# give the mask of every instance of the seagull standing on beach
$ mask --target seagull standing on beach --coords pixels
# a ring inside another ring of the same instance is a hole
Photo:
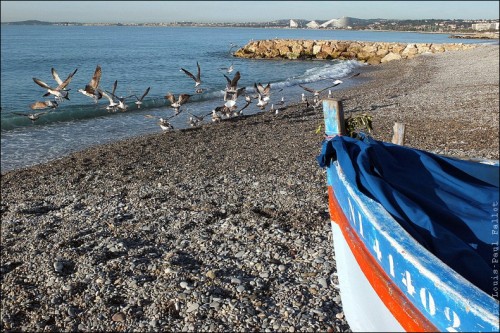
[[[33,77],[33,81],[40,86],[48,90],[43,96],[46,97],[50,95],[54,95],[56,100],[60,102],[64,99],[69,100],[69,89],[65,89],[68,84],[70,83],[73,76],[77,71],[77,69],[67,77],[65,81],[61,80],[58,75],[54,68],[52,68],[52,74],[58,85],[56,88],[53,88],[44,82],[38,79]]]
[[[211,118],[212,122],[219,122],[221,121],[221,117],[215,108],[214,110],[212,110]]]
[[[188,76],[192,78],[195,82],[195,88],[199,86],[202,82],[201,81],[201,72],[199,63],[197,61],[197,75],[195,76],[190,72],[183,68],[181,68],[181,72],[182,71]]]
[[[82,93],[84,95],[89,97],[93,99],[96,104],[101,97],[102,99],[102,93],[98,88],[100,81],[102,73],[101,66],[97,65],[93,76],[90,82],[86,85],[84,89],[79,89],[78,91]]]
[[[149,115],[145,115],[146,118],[152,118],[157,119],[159,120],[158,124],[162,130],[166,131],[171,130],[175,129],[174,128],[169,121],[171,119],[176,116],[174,115],[169,117],[165,119],[165,118]]]

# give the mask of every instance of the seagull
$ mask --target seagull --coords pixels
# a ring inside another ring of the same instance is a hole
[[[93,99],[96,104],[98,100],[102,98],[102,94],[100,90],[98,88],[102,73],[101,66],[97,65],[93,76],[90,82],[86,85],[84,89],[79,89],[77,90],[86,96],[87,96]]]
[[[230,63],[232,64],[228,67],[224,67],[220,68],[220,70],[224,70],[228,73],[231,73],[234,69],[233,63]]]
[[[315,89],[304,86],[300,84],[299,85],[300,87],[309,92],[313,93],[313,95],[319,97],[320,93],[326,90],[336,86],[344,82],[340,81],[342,80],[337,80],[333,82],[333,85],[327,87],[322,89]]]
[[[176,110],[176,113],[178,113],[178,111],[181,105],[187,102],[188,100],[192,95],[186,94],[180,94],[178,97],[177,101],[175,101],[175,98],[173,94],[169,92],[164,97],[169,100],[171,104],[170,106]]]
[[[239,116],[243,115],[243,110],[248,107],[251,103],[252,102],[247,102],[241,109],[236,112],[235,111],[236,115],[241,115]]]
[[[115,99],[115,93],[117,85],[117,81],[116,79],[113,85],[113,89],[111,93],[104,91],[98,88],[100,93],[109,100],[109,104],[106,108],[106,110],[114,112],[116,111],[118,106],[118,102]]]
[[[170,124],[170,122],[167,122],[169,121],[162,118],[160,118],[159,121],[159,125],[161,128],[161,129],[165,131],[172,130],[174,129],[173,125]]]
[[[32,122],[33,123],[41,117],[39,116],[41,116],[48,113],[48,111],[44,111],[46,112],[31,113],[27,114],[21,113],[17,113],[15,112],[14,114],[22,116],[28,117]]]
[[[125,102],[125,100],[131,97],[133,97],[136,95],[132,95],[134,94],[125,97],[121,96],[119,97],[114,94],[114,92],[116,88],[117,81],[115,81],[113,92],[105,91],[110,94],[111,94],[112,98],[117,100],[118,102],[116,106],[116,108],[124,112],[128,107]],[[115,103],[115,101],[112,103],[110,100],[110,106],[108,106],[108,107],[112,106],[113,103]],[[102,98],[102,94],[101,92],[101,96]]]
[[[358,72],[354,74],[344,79],[350,79],[352,78],[360,75],[360,72]],[[327,79],[332,79],[328,77],[319,77],[324,80]],[[334,80],[333,83],[337,82],[335,81],[341,81],[339,80]]]
[[[212,122],[220,122],[221,120],[221,116],[218,114],[217,109],[212,110],[211,118]]]
[[[79,69],[75,69],[75,71],[74,72],[70,74],[66,80],[70,79],[69,80],[66,84],[64,83],[66,81],[62,81],[59,76],[55,69],[53,68],[51,68],[51,72],[54,79],[58,84],[59,85],[61,85],[65,84],[65,85],[66,86],[71,80],[74,75],[77,71]]]
[[[101,91],[102,96],[106,97],[109,101],[109,105],[107,107],[106,105],[106,110],[113,112],[114,112],[117,110],[118,106],[118,104],[113,97],[109,95],[104,91],[101,90],[100,93]]]
[[[236,47],[239,47],[237,45],[231,42],[230,44],[230,48],[228,52],[231,53],[231,50]]]
[[[136,105],[137,103],[138,108],[140,108],[142,103],[142,101],[147,94],[149,93],[150,89],[150,88],[149,86],[140,98],[139,98],[135,95],[134,95],[137,100],[135,103]]]
[[[234,76],[233,79],[231,79],[227,76],[224,73],[224,76],[226,79],[227,80],[226,91],[231,91],[233,92],[237,90],[237,84],[239,80],[241,77],[241,75],[239,71],[237,71]]]
[[[54,109],[58,107],[58,102],[54,100],[55,101],[51,101],[50,100],[46,101],[38,101],[30,105],[30,108],[34,110],[50,108]]]
[[[285,101],[284,102],[284,97],[282,97],[280,101],[275,104],[280,105],[284,105]]]
[[[158,123],[162,130],[166,131],[174,129],[173,125],[170,124],[169,120],[174,117],[176,116],[174,115],[169,117],[165,119],[164,118],[150,115],[145,115],[146,118],[154,118],[159,120],[159,122]]]
[[[306,104],[306,109],[309,108],[309,102],[307,98],[304,93],[302,93],[301,98],[301,102],[302,104]]]
[[[268,104],[269,98],[270,97],[263,97],[263,95],[259,94],[258,97],[258,103],[256,105],[262,110],[264,110],[265,106]]]
[[[51,94],[55,96],[56,100],[61,101],[65,99],[69,100],[69,89],[65,89],[70,82],[73,76],[77,71],[77,69],[67,77],[65,81],[62,81],[57,74],[53,67],[52,69],[52,74],[58,85],[56,88],[53,88],[44,82],[38,79],[33,77],[34,82],[43,88],[47,89],[47,93],[43,95],[45,97],[51,95]]]
[[[190,113],[189,113],[190,115],[189,120],[189,124],[192,128],[193,127],[200,125],[205,117],[208,115],[202,116],[197,116]],[[209,115],[212,113],[208,114]]]
[[[255,84],[257,83],[254,83],[254,87],[256,91],[259,94],[260,98],[258,99],[262,99],[267,102],[269,100],[270,96],[270,91],[271,87],[269,82],[266,86],[265,88],[261,83]]]
[[[202,83],[201,80],[201,73],[199,64],[197,61],[197,67],[198,69],[196,78],[192,73],[191,73],[183,68],[181,68],[181,72],[182,71],[187,75],[192,78],[195,82],[195,87],[197,87]]]
[[[224,95],[224,101],[236,101],[238,97],[244,93],[246,89],[246,87],[242,87],[234,91],[226,91]]]

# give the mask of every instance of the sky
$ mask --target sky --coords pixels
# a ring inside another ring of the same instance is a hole
[[[203,23],[210,22],[261,22],[284,19],[326,20],[346,16],[364,19],[491,19],[499,19],[499,1],[1,1],[1,22],[11,22],[27,20],[36,20],[53,22],[118,23],[137,23],[190,21]]]

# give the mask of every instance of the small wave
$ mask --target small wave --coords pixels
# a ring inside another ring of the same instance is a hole
[[[21,113],[28,115],[29,113],[44,112],[44,110],[34,111],[20,111],[7,108],[2,111],[1,118],[1,130],[4,131],[26,126],[37,126],[50,124],[60,122],[76,121],[106,116],[113,116],[122,112],[119,111],[115,112],[109,112],[106,108],[107,104],[100,102],[98,104],[82,105],[63,105],[53,110],[46,110],[47,114],[42,115],[38,120],[34,121],[30,120],[27,116],[19,115]],[[127,103],[127,112],[131,112],[151,109],[165,107],[169,107],[170,103],[163,97],[156,96],[148,99],[144,99],[140,109],[133,101]],[[200,102],[220,98],[224,94],[220,89],[199,94],[193,94],[189,101]]]
[[[355,71],[355,69],[365,65],[365,64],[355,60],[349,60],[345,61],[336,61],[332,64],[328,64],[321,66],[308,69],[303,74],[290,78],[285,81],[272,83],[272,86],[276,88],[284,88],[294,86],[301,84],[315,82],[327,79],[341,79],[347,77]]]

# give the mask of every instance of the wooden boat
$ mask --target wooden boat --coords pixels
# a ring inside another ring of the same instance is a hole
[[[498,229],[498,161],[485,173],[476,176],[496,187],[496,201],[491,202],[491,214],[483,219],[493,236],[490,271],[491,292],[486,292],[465,278],[421,244],[388,212],[384,205],[367,195],[352,178],[338,157],[325,154],[334,140],[344,140],[344,120],[341,102],[325,98],[323,105],[326,134],[322,154],[317,159],[326,170],[332,231],[342,304],[345,316],[353,331],[387,332],[392,331],[429,331],[468,332],[499,331],[498,272]],[[446,240],[438,240],[445,246]],[[405,150],[410,148],[395,145]]]

